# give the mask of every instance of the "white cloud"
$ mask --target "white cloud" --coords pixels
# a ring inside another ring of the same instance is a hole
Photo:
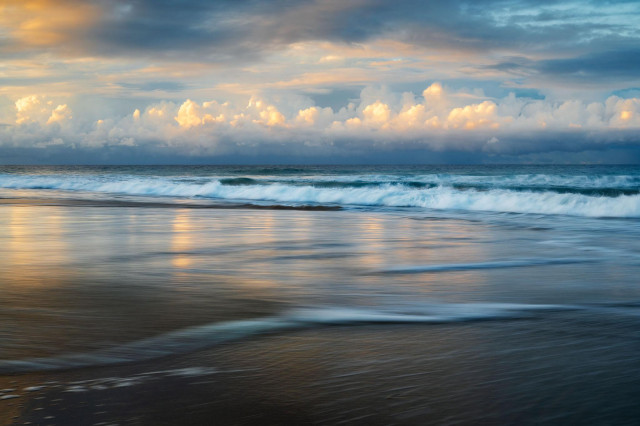
[[[534,140],[545,134],[578,134],[588,136],[588,144],[598,143],[602,146],[624,140],[632,144],[640,142],[628,136],[640,127],[640,99],[611,96],[603,102],[533,100],[516,97],[512,94],[501,99],[478,99],[478,92],[453,92],[435,82],[422,92],[422,96],[411,93],[396,93],[384,88],[368,88],[363,91],[360,100],[338,109],[304,106],[309,101],[284,98],[279,100],[255,96],[243,104],[217,101],[199,102],[189,99],[177,104],[172,102],[159,102],[135,109],[123,117],[106,117],[89,122],[72,113],[69,101],[54,101],[43,96],[26,96],[15,101],[15,124],[0,129],[3,136],[0,145],[29,147],[39,145],[64,144],[81,147],[126,146],[141,150],[170,149],[178,155],[215,155],[233,152],[257,154],[263,151],[302,152],[310,146],[319,151],[332,152],[337,140],[352,153],[367,152],[372,143],[391,149],[409,146],[435,150],[457,150],[499,152],[511,152],[522,148],[523,134]],[[550,145],[529,143],[526,150],[550,150]],[[564,145],[561,149],[580,150],[579,138],[572,138],[574,146]],[[618,137],[619,132],[627,132],[623,138]]]
[[[62,104],[55,107],[51,113],[51,114],[46,123],[46,124],[59,123],[72,119],[72,112],[70,108],[66,104]]]
[[[174,119],[182,127],[188,129],[192,127],[201,125],[203,124],[203,120],[201,108],[197,103],[192,101],[188,99],[181,105],[179,109],[177,114]]]
[[[483,101],[482,103],[469,105],[452,109],[447,118],[446,126],[451,128],[458,129],[473,130],[481,128],[486,128],[497,129],[500,127],[499,118],[496,114],[497,108],[496,103],[489,101]],[[507,117],[507,119],[512,119],[512,117]]]
[[[374,127],[378,127],[382,129],[388,128],[390,124],[391,112],[390,106],[384,103],[377,99],[375,102],[366,106],[362,111],[363,121],[365,124]]]
[[[19,125],[23,124],[34,123],[45,125],[49,125],[55,123],[62,123],[72,119],[72,112],[70,107],[66,104],[58,104],[44,96],[30,95],[21,98],[15,101],[15,109],[16,113],[15,123]]]

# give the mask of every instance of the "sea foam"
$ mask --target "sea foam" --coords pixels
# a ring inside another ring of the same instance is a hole
[[[411,177],[410,182],[403,177],[376,176],[374,181],[362,186],[367,177],[301,177],[294,180],[265,179],[191,178],[149,177],[121,175],[6,175],[0,175],[0,188],[62,191],[107,194],[117,194],[142,197],[167,197],[196,198],[235,202],[270,202],[275,203],[332,205],[348,207],[389,207],[447,210],[569,215],[591,217],[640,217],[640,193],[634,193],[638,187],[635,176],[600,176],[590,180],[585,177],[565,177],[517,176],[505,177],[501,184],[496,177],[442,176]],[[583,193],[591,182],[593,193]],[[420,178],[426,186],[420,187],[414,183]],[[530,179],[524,187],[525,179]]]

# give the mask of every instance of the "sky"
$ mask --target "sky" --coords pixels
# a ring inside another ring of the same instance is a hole
[[[640,163],[640,1],[454,0],[413,1],[353,0],[181,0],[0,0],[0,164],[227,164],[504,163]]]

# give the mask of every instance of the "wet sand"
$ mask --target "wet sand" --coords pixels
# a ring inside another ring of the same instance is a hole
[[[640,420],[640,307],[638,225],[630,221],[501,215],[449,218],[404,213],[253,210],[15,205],[3,205],[0,214],[0,300],[0,364],[6,367],[38,357],[118,355],[123,344],[137,345],[139,362],[106,367],[104,358],[94,357],[88,368],[17,374],[17,370],[0,369],[0,424],[78,425],[393,424],[637,424]],[[258,331],[230,334],[234,340],[219,338],[215,327],[244,320],[258,321]],[[268,319],[292,320],[293,326],[273,328]]]
[[[259,337],[181,356],[119,366],[71,370],[52,373],[5,376],[0,379],[3,395],[20,395],[0,402],[1,424],[76,425],[158,425],[369,424],[636,424],[640,416],[640,360],[631,355],[640,349],[640,341],[629,337],[638,323],[622,325],[612,334],[609,319],[558,313],[544,319],[435,325],[339,326]]]

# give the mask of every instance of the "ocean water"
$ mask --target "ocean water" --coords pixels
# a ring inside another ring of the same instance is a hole
[[[377,166],[361,167],[197,167],[6,167],[0,168],[0,186],[9,198],[12,190],[28,190],[27,196],[95,200],[133,200],[143,202],[165,201],[171,204],[184,203],[211,205],[223,203],[243,203],[256,206],[324,207],[350,210],[409,209],[431,212],[476,212],[553,214],[573,216],[635,218],[640,217],[640,175],[637,167],[629,166],[451,166],[409,167]]]
[[[69,167],[3,166],[0,175],[0,375],[148,361],[213,348],[227,342],[249,342],[259,336],[281,336],[333,327],[378,327],[387,339],[386,327],[396,327],[398,335],[415,333],[416,327],[433,337],[452,327],[472,334],[491,322],[492,354],[508,358],[518,343],[531,345],[531,358],[518,358],[518,365],[534,367],[554,385],[519,387],[518,399],[530,400],[585,386],[609,392],[602,405],[616,403],[617,413],[597,412],[603,422],[632,423],[638,413],[634,403],[640,395],[640,223],[640,166],[362,166],[342,167],[282,166]],[[447,341],[450,357],[468,357],[466,367],[477,372],[491,368],[488,359],[476,360],[464,337]],[[579,411],[574,400],[557,408],[569,420]],[[562,376],[561,369],[578,359],[581,373]],[[518,383],[533,379],[520,369]]]

